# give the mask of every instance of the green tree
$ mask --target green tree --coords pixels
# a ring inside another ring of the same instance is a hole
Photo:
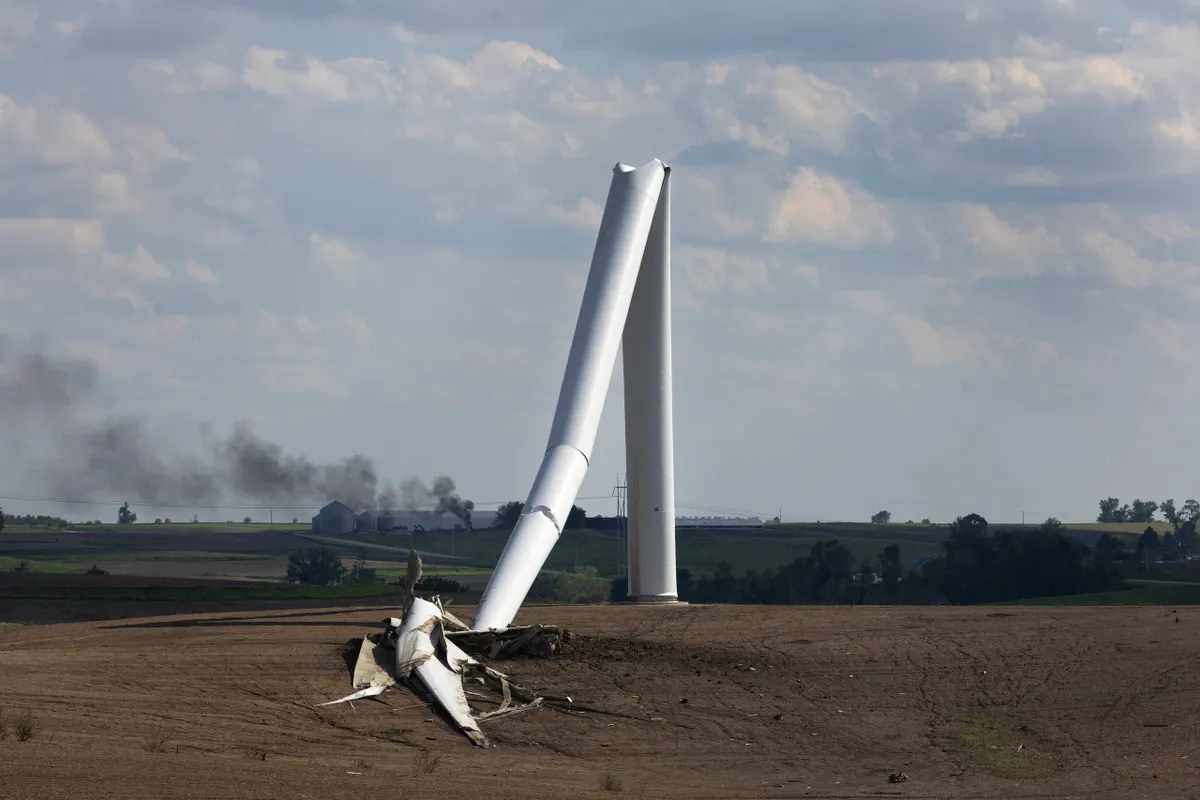
[[[1148,526],[1143,532],[1138,541],[1137,546],[1137,552],[1143,555],[1146,551],[1155,552],[1161,548],[1162,543],[1156,530],[1152,527]]]
[[[597,569],[591,566],[580,566],[574,571],[561,571],[553,573],[542,573],[535,579],[528,596],[535,600],[564,603],[601,603],[609,600],[612,593],[612,585],[611,581],[597,577]]]
[[[1188,499],[1183,505],[1181,509],[1181,517],[1184,522],[1189,521],[1200,522],[1200,504],[1194,499]]]
[[[348,583],[375,583],[377,579],[376,569],[372,568],[368,568],[365,563],[367,557],[367,553],[365,549],[359,549],[357,557],[346,579]]]
[[[296,551],[289,557],[287,569],[287,578],[289,582],[320,586],[331,585],[342,582],[346,575],[346,569],[336,552],[328,548],[304,548]]]
[[[1200,548],[1200,534],[1197,533],[1197,522],[1189,520],[1181,524],[1180,529],[1177,535],[1181,551],[1185,555],[1194,555]]]
[[[510,501],[499,506],[497,510],[493,526],[499,528],[510,528],[515,527],[524,507],[524,503],[519,501]]]
[[[132,511],[128,502],[126,501],[120,508],[118,512],[118,524],[131,524],[136,522],[137,518],[136,513]]]
[[[524,510],[524,503],[519,501],[511,501],[501,505],[497,510],[493,526],[499,528],[514,528]],[[587,526],[587,515],[585,509],[573,504],[563,528],[579,529]]]
[[[577,505],[573,505],[564,527],[572,529],[580,529],[587,527],[587,515],[585,510]]]
[[[1113,523],[1118,521],[1117,517],[1117,513],[1120,506],[1120,502],[1118,498],[1111,496],[1099,502],[1100,512],[1097,517],[1097,522],[1104,523]]]
[[[2,506],[0,506],[0,531],[3,531],[5,526],[5,518]]]
[[[1171,524],[1174,531],[1178,533],[1180,524],[1182,520],[1180,513],[1176,508],[1174,499],[1168,499],[1161,502],[1159,507],[1166,521]]]
[[[1125,544],[1120,538],[1110,533],[1105,533],[1098,538],[1095,550],[1098,559],[1107,564],[1120,559],[1125,555]]]
[[[886,524],[890,523],[891,513],[885,510],[882,510],[872,515],[871,520],[871,524]]]
[[[680,600],[687,600],[691,598],[695,587],[695,582],[691,573],[687,568],[677,568],[676,572],[677,582],[677,593]]]
[[[1146,523],[1153,522],[1155,514],[1159,508],[1158,502],[1150,501],[1144,501],[1140,499],[1133,499],[1129,520],[1126,521],[1142,523]]]
[[[873,583],[874,572],[872,562],[868,559],[863,559],[859,565],[858,578],[858,597],[857,599],[860,604],[865,602],[868,593]]]
[[[1168,532],[1162,536],[1161,543],[1161,550],[1165,560],[1170,561],[1178,559],[1180,555],[1181,548],[1179,538],[1173,532]]]
[[[884,548],[880,554],[881,578],[885,591],[889,594],[894,594],[903,574],[899,544],[893,544]]]

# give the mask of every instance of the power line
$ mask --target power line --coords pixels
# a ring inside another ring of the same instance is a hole
[[[700,504],[694,504],[677,501],[676,506],[682,508],[713,513],[732,514],[746,516],[768,516],[759,511],[755,511],[746,509],[738,509]]]
[[[318,510],[328,504],[317,505],[284,501],[271,504],[257,503],[224,502],[216,503],[194,502],[148,502],[140,501],[130,501],[130,505],[163,509],[238,509],[259,510],[296,509]],[[66,505],[121,506],[125,504],[125,500],[90,499],[12,494],[0,494],[0,500],[34,502]],[[499,506],[511,501],[479,501],[476,506]],[[577,501],[611,499],[611,495],[577,497]]]
[[[303,504],[282,503],[270,504],[251,504],[230,502],[226,503],[207,503],[193,502],[183,503],[134,501],[129,504],[152,508],[179,509],[203,508],[222,509],[226,508],[271,510],[272,509],[318,509],[323,506]],[[70,505],[87,505],[122,506],[126,501],[21,495],[0,495],[0,499]]]
[[[130,505],[136,505],[144,508],[184,510],[198,509],[277,510],[320,510],[325,504],[294,503],[285,501],[275,503],[213,502],[158,502],[130,501]],[[120,507],[125,504],[125,500],[83,498],[17,494],[0,494],[0,500],[42,503],[61,505]],[[740,516],[770,516],[758,511],[676,501],[676,508],[713,514],[726,514]],[[623,510],[624,498],[615,490],[609,494],[577,497],[575,502],[597,500],[611,500],[618,494],[618,517]],[[476,506],[500,506],[512,501],[477,501]]]

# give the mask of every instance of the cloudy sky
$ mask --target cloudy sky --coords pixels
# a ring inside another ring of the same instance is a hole
[[[93,361],[100,379],[88,413],[141,415],[164,448],[200,449],[202,424],[224,433],[242,418],[288,451],[326,462],[362,452],[391,477],[453,475],[464,494],[484,502],[524,498],[542,455],[613,164],[663,158],[673,169],[677,494],[680,514],[753,512],[795,519],[862,519],[883,508],[900,520],[981,512],[993,520],[1094,518],[1098,498],[1194,496],[1200,350],[1200,12],[1197,0],[814,0],[623,0],[566,4],[544,0],[176,0],[0,0],[0,329],[9,349]],[[618,370],[582,497],[608,496],[624,461]],[[47,491],[27,463],[10,458],[0,472],[12,494]],[[53,448],[57,431],[24,424],[4,436]],[[587,500],[590,512],[612,513],[610,500]]]

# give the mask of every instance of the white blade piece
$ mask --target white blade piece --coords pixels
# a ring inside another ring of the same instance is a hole
[[[396,678],[402,679],[414,674],[460,729],[477,745],[487,746],[487,740],[472,715],[462,683],[462,672],[466,666],[479,664],[445,637],[440,610],[434,604],[419,598],[414,598],[399,631],[396,646]]]
[[[392,673],[392,665],[393,655],[390,649],[383,644],[374,644],[369,637],[364,634],[354,669],[352,680],[352,686],[356,689],[379,686],[387,688],[394,685],[396,681]]]
[[[382,685],[374,685],[365,689],[353,693],[340,699],[324,703],[318,704],[318,706],[327,706],[349,702],[356,700],[380,695],[389,687]]]

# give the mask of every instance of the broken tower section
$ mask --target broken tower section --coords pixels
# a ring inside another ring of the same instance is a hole
[[[676,602],[670,307],[670,168],[656,159],[636,168],[619,163],[614,171],[546,451],[521,516],[508,541],[482,599],[472,627],[475,631],[509,627],[558,539],[590,463],[591,454],[618,352],[624,347],[627,470],[629,478],[629,591],[634,600]]]

